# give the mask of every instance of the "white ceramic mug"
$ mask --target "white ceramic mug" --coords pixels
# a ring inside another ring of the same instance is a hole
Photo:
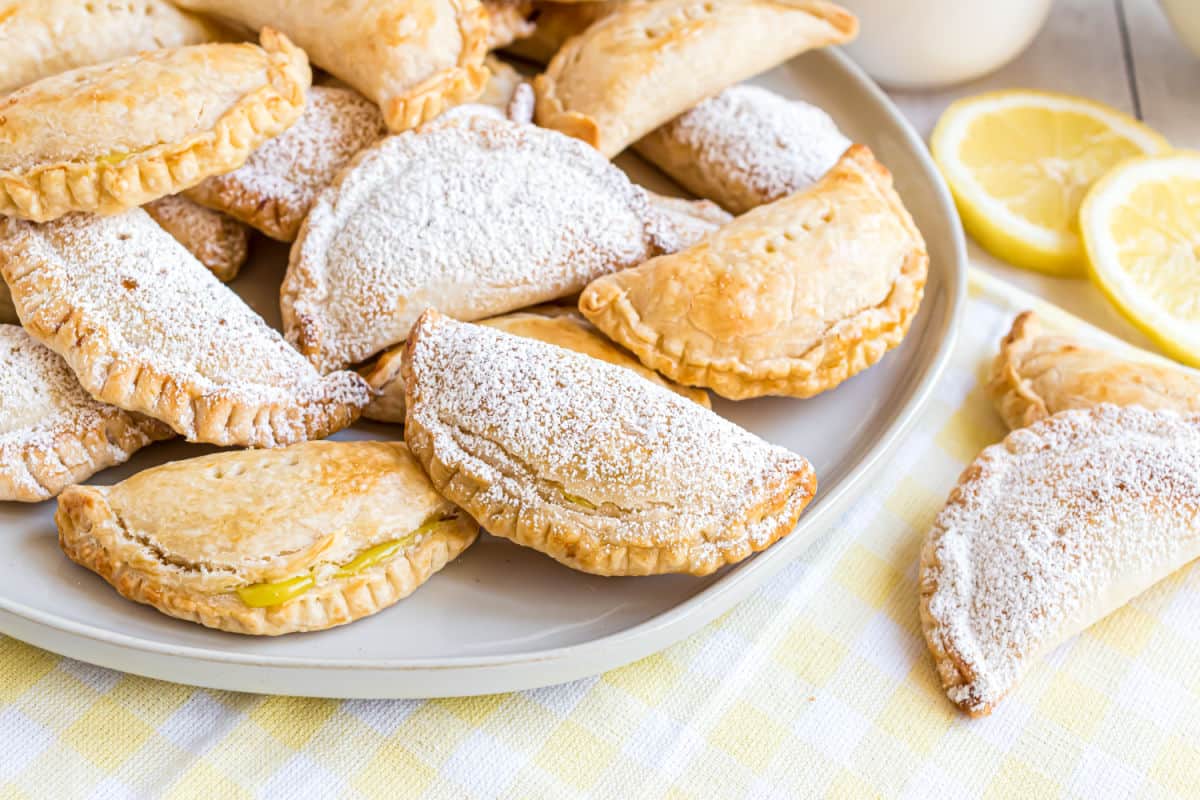
[[[840,4],[854,12],[860,19],[860,35],[844,49],[873,77],[888,87],[902,89],[929,88],[967,81],[997,69],[1023,51],[1041,28],[1050,10],[1051,0],[858,0],[839,0]]]

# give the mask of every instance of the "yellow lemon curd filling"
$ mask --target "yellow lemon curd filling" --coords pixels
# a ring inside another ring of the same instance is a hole
[[[586,508],[590,510],[594,510],[598,507],[593,503],[585,498],[580,496],[571,494],[559,488],[559,493],[566,501]]]
[[[398,539],[382,543],[365,550],[351,560],[341,565],[334,574],[335,579],[350,578],[392,558],[424,535],[456,521],[456,516],[428,520],[413,532]],[[301,575],[278,581],[247,585],[236,589],[237,594],[246,606],[257,608],[279,605],[306,593],[316,585],[316,575],[311,571]]]

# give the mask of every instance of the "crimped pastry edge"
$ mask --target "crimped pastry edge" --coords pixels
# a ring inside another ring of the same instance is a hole
[[[347,579],[334,579],[278,606],[255,609],[233,601],[227,606],[209,601],[209,596],[166,583],[120,559],[120,541],[127,535],[118,515],[107,502],[103,488],[87,486],[69,486],[60,497],[56,518],[61,549],[71,560],[103,577],[124,598],[150,606],[167,615],[231,633],[272,636],[289,633],[320,630],[352,622],[387,608],[410,594],[475,541],[479,526],[464,514],[452,530],[435,530],[401,555]]]
[[[113,214],[186,189],[209,176],[235,170],[258,144],[282,131],[299,118],[305,103],[305,91],[311,82],[311,71],[305,54],[278,31],[264,27],[259,40],[268,57],[268,83],[238,100],[209,130],[197,132],[182,141],[161,143],[146,149],[115,164],[97,163],[94,159],[57,162],[15,172],[0,173],[0,213],[43,223],[73,211]]]
[[[1050,413],[1045,402],[1021,376],[1020,365],[1041,332],[1040,322],[1033,311],[1028,310],[1019,314],[1014,320],[1010,330],[1001,341],[999,351],[992,364],[987,390],[997,411],[1009,429],[1021,428],[1048,417]]]

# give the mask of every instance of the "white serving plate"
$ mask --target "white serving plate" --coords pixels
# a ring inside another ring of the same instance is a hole
[[[603,578],[576,573],[531,550],[487,535],[407,600],[366,620],[328,631],[271,638],[246,637],[205,629],[123,600],[100,578],[68,561],[57,549],[53,501],[33,506],[0,502],[0,631],[49,650],[95,664],[175,682],[240,691],[334,697],[411,698],[491,693],[549,685],[595,674],[651,654],[692,633],[736,604],[827,531],[841,510],[865,487],[864,479],[910,427],[949,356],[964,296],[966,258],[961,228],[949,196],[921,141],[877,87],[838,51],[806,54],[755,81],[787,96],[811,100],[827,110],[851,139],[868,144],[894,173],[897,186],[927,240],[932,264],[923,305],[904,344],[871,370],[811,400],[767,399],[737,403],[715,400],[715,410],[760,435],[810,458],[820,481],[819,493],[790,536],[760,555],[708,577]],[[286,260],[286,248],[262,243],[234,287],[265,317],[278,323],[277,290]],[[203,454],[213,448],[171,442],[145,449],[127,464],[98,475],[93,481],[109,484],[156,463]],[[629,155],[618,161],[650,188],[671,191],[666,179]],[[397,426],[362,424],[336,438],[387,438],[401,434]]]

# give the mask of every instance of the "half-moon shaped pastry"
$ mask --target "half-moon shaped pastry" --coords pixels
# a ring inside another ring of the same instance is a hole
[[[102,469],[125,461],[136,451],[154,441],[173,437],[173,431],[161,422],[98,402],[85,392],[63,359],[28,336],[20,326],[0,324],[0,501],[36,502],[55,496],[68,485],[86,479]]]
[[[584,144],[546,129],[480,117],[465,117],[385,139],[362,154],[315,203],[293,248],[280,296],[286,336],[323,372],[357,363],[402,340],[422,311],[433,306],[461,320],[480,319],[576,293],[596,277],[640,263],[652,254],[645,195],[621,171]]]
[[[0,273],[7,282],[28,333],[64,358],[86,390],[103,402],[160,419],[189,440],[224,445],[272,447],[329,435],[354,421],[371,396],[369,388],[356,373],[342,372],[324,377],[140,208],[115,216],[70,215],[52,223],[37,225],[12,219],[0,222]]]
[[[60,496],[57,517],[60,547],[74,561],[100,575],[127,599],[153,606],[164,614],[233,633],[271,635],[326,629],[371,615],[406,597],[470,545],[478,535],[476,523],[436,493],[403,442],[309,442],[278,450],[252,450],[218,453],[150,468],[113,486],[71,486]]]
[[[488,15],[478,0],[348,0],[336,3],[304,2],[297,0],[174,0],[178,6],[219,17],[254,30],[270,25],[285,33],[307,52],[313,63],[344,81],[380,106],[389,129],[401,131],[416,127],[452,106],[476,98],[488,76],[483,66],[488,32]]]
[[[1030,667],[1046,653],[1200,555],[1200,417],[1105,405],[1088,410],[1068,410],[1009,434],[1003,442],[986,449],[965,472],[935,522],[923,548],[920,575],[920,610],[925,637],[950,700],[974,716],[988,715]]]
[[[581,294],[579,308],[602,332],[637,355],[644,364],[685,385],[705,386],[732,400],[771,395],[806,397],[825,391],[875,363],[904,337],[922,299],[929,260],[922,237],[892,186],[891,176],[866,147],[855,145],[815,187],[751,211],[720,228],[690,249],[650,260],[639,267],[598,279]]]
[[[704,575],[764,549],[790,532],[816,489],[813,469],[805,459],[765,442],[697,404],[622,367],[535,340],[482,326],[455,322],[430,309],[418,320],[406,345],[402,370],[406,388],[408,444],[437,489],[492,533],[537,550],[572,568],[599,575],[643,575],[678,572]]]
[[[206,44],[174,49],[155,50],[45,78],[0,98],[0,214],[46,222],[72,211],[115,213],[185,189],[212,175],[234,170],[263,142],[285,129],[300,116],[311,75],[305,54],[278,33],[264,28],[261,47],[253,44]]]
[[[188,198],[207,207],[226,213],[279,241],[293,241],[315,198],[359,152],[385,136],[387,129],[378,107],[354,90],[346,88],[315,86],[310,89],[304,112],[295,124],[251,153],[244,164],[234,171],[210,177],[186,192]]]
[[[630,0],[564,44],[535,82],[538,97],[536,122],[590,143],[610,158],[648,133],[726,87],[761,73],[807,50],[848,41],[858,32],[856,18],[838,6],[821,0]]]
[[[734,86],[694,107],[637,141],[635,150],[693,194],[712,200],[737,215],[811,187],[832,167],[851,144],[823,110],[805,102],[789,100],[757,86]]]
[[[706,392],[677,385],[641,365],[636,359],[603,336],[574,309],[567,306],[543,305],[483,321],[479,324],[519,336],[523,336],[562,347],[613,364],[629,368],[644,378],[708,408],[712,405]],[[384,422],[403,423],[405,416],[405,390],[401,370],[404,348],[400,346],[386,351],[362,373],[368,382],[378,393],[363,412],[364,417]]]
[[[121,2],[89,2],[85,0],[19,0],[7,4],[0,19],[0,53],[5,54],[0,64],[0,93],[7,93],[43,78],[80,67],[102,63],[148,50],[182,47],[226,38],[228,34],[212,23],[177,9],[165,0],[136,0]]]
[[[228,282],[234,279],[247,258],[249,233],[245,225],[230,216],[198,204],[182,195],[170,195],[149,203],[144,207],[148,214],[221,281]]]
[[[1066,409],[1089,408],[1105,403],[1126,406],[1136,405],[1154,410],[1169,409],[1184,413],[1200,413],[1200,376],[1148,361],[1137,361],[1095,346],[1077,338],[1043,333],[1035,312],[1027,311],[1016,317],[1010,332],[1001,343],[1000,350],[993,364],[988,389],[998,412],[1010,429],[1024,427]]]

